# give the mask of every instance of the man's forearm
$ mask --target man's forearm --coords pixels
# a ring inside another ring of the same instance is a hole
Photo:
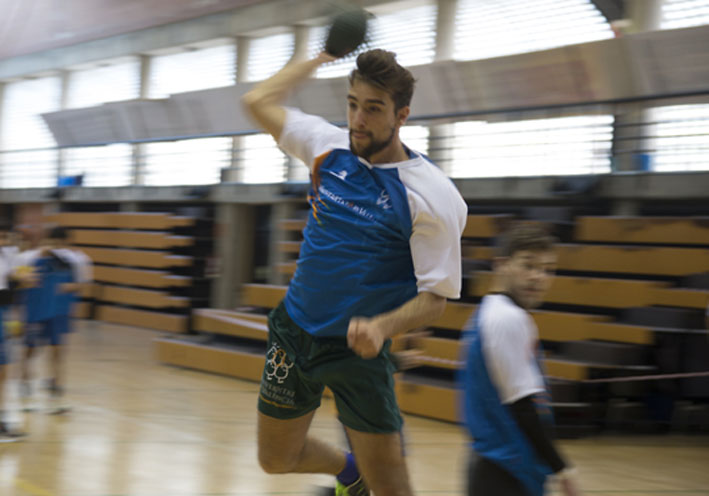
[[[321,64],[334,60],[334,58],[325,53],[321,53],[315,58],[304,61],[290,63],[270,78],[265,80],[257,85],[243,97],[244,103],[249,107],[256,105],[281,104],[285,101],[290,91],[295,87],[310,77]]]
[[[389,312],[373,317],[373,318],[385,333],[385,338],[390,338],[398,334],[429,325],[439,318],[445,309],[446,301],[444,297],[428,292],[421,292],[415,297],[399,307]]]

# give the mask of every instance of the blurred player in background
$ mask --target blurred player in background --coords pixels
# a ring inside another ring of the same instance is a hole
[[[16,283],[14,276],[19,250],[14,241],[12,230],[8,227],[1,227],[0,232],[0,443],[17,441],[25,435],[12,424],[6,394],[6,388],[10,358],[10,334],[6,324],[9,319],[9,315],[15,292]]]
[[[64,403],[65,381],[64,365],[66,336],[71,331],[71,314],[76,297],[82,286],[91,280],[91,266],[88,257],[79,251],[69,248],[66,242],[67,234],[65,229],[57,227],[51,229],[38,248],[21,253],[22,265],[31,267],[36,279],[36,284],[24,291],[23,300],[25,307],[25,353],[22,364],[22,375],[24,395],[29,398],[32,394],[31,385],[31,361],[38,347],[47,345],[51,346],[51,375],[48,386],[51,402],[50,413],[64,413],[69,409]]]
[[[473,450],[468,475],[468,496],[542,496],[548,476],[555,475],[565,496],[575,496],[580,494],[573,469],[557,449],[552,439],[553,421],[548,390],[544,379],[538,331],[528,310],[541,304],[552,280],[556,264],[554,241],[541,227],[519,225],[502,234],[494,264],[495,280],[493,286],[497,291],[486,295],[466,329],[467,343],[464,369],[461,373],[465,424],[473,440]]]

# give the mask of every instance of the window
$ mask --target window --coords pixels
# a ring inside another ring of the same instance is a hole
[[[170,142],[149,143],[145,145],[146,158],[145,163],[145,180],[144,184],[152,186],[185,185],[202,185],[220,183],[221,169],[231,165],[232,138],[205,138]]]
[[[214,184],[220,181],[221,169],[230,165],[232,138],[203,138],[170,142],[149,143],[145,145],[144,184],[156,186],[173,185],[195,185]],[[236,61],[236,48],[234,43],[195,49],[174,54],[156,56],[152,59],[149,93],[150,98],[163,98],[172,94],[235,85]]]
[[[78,148],[70,148],[65,151],[65,157],[63,175],[84,175],[83,185],[91,187],[124,186],[132,184],[133,178],[133,146],[126,144],[115,144],[107,146]]]
[[[662,12],[661,29],[672,29],[696,26],[709,24],[709,0],[663,0]]]
[[[150,77],[148,98],[164,98],[172,94],[235,85],[236,63],[236,48],[234,43],[186,51],[174,54],[154,56],[151,61]]]
[[[403,143],[404,144],[411,149],[428,156],[429,142],[428,144],[429,133],[429,129],[423,126],[407,125],[400,128],[400,138]]]
[[[135,99],[140,96],[140,63],[138,58],[87,69],[70,71],[66,108],[76,108],[89,107],[111,102]]]
[[[7,84],[5,88],[0,143],[4,151],[0,157],[0,188],[11,188],[51,187],[56,185],[58,157],[58,150],[38,150],[57,146],[40,114],[60,110],[60,101],[61,83],[59,78],[55,76],[20,81]]]
[[[698,104],[694,105],[680,105],[655,108],[650,111],[652,125],[650,129],[650,145],[652,170],[659,172],[701,170],[709,170],[709,104]]]
[[[541,0],[531,1],[509,0],[459,0],[456,25],[454,58],[458,60],[475,60],[536,51],[573,44],[612,38],[613,34],[607,21],[590,0]]]
[[[266,79],[274,74],[284,66],[293,55],[294,47],[294,35],[291,33],[284,33],[269,36],[254,38],[250,41],[249,50],[247,78],[248,81],[258,81]]]
[[[272,136],[267,134],[248,135],[242,138],[242,146],[240,160],[240,165],[243,171],[242,178],[242,182],[247,183],[278,183],[286,181],[286,175],[288,158],[276,145]],[[295,167],[301,166],[307,172],[308,168],[301,164],[296,164]]]
[[[536,176],[541,175],[560,175],[606,173],[610,171],[610,163],[613,117],[608,115],[596,115],[540,119],[510,122],[495,122],[475,121],[461,122],[448,125],[449,135],[444,141],[443,151],[447,159],[437,161],[452,177]]]
[[[100,105],[108,102],[134,99],[140,97],[140,63],[138,59],[132,59],[98,67],[74,71],[70,72],[67,99],[67,108],[79,108]],[[124,143],[110,146],[68,149],[65,154],[63,175],[73,175],[84,174],[83,185],[88,186],[123,186],[131,184],[132,180],[133,157],[132,146]]]

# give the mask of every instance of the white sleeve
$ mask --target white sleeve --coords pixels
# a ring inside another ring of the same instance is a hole
[[[21,266],[31,266],[40,255],[42,250],[36,249],[31,249],[19,253],[14,257],[13,262],[13,269],[16,269]]]
[[[71,250],[72,260],[72,269],[76,282],[85,283],[92,281],[92,266],[91,259],[84,253],[78,250],[73,249]]]
[[[484,333],[483,346],[486,366],[503,404],[510,404],[530,395],[545,391],[544,381],[536,361],[535,352],[536,341],[522,315],[504,313],[500,315],[491,314],[480,323]]]
[[[426,198],[412,191],[408,191],[409,203],[412,213],[412,234],[410,240],[410,247],[419,292],[426,291],[448,298],[455,299],[459,298],[462,284],[461,263],[461,238],[467,217],[467,206],[451,181],[444,177],[437,190]]]
[[[0,256],[0,290],[8,289],[9,285],[9,277],[13,269],[12,262],[7,253],[4,253],[5,256]]]
[[[295,108],[286,108],[286,117],[278,145],[287,153],[301,160],[312,170],[316,158],[327,152],[336,148],[348,148],[348,132],[335,126],[320,117],[306,114]]]

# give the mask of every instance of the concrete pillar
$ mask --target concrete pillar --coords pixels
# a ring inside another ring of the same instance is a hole
[[[455,32],[455,19],[458,2],[458,0],[438,0],[437,4],[436,39],[434,62],[453,59]],[[429,137],[428,141],[429,149],[429,157],[443,169],[445,173],[449,174],[450,154],[450,150],[446,143],[449,132],[449,125],[429,125]]]
[[[290,62],[303,61],[308,59],[308,46],[310,37],[312,30],[311,26],[301,25],[297,25],[293,27],[294,33],[294,51]],[[286,155],[286,168],[285,181],[293,181],[299,176],[295,171],[297,167],[302,167],[302,164],[297,163],[291,156]]]
[[[232,309],[239,303],[239,292],[242,285],[253,280],[254,250],[254,214],[253,207],[248,205],[221,203],[216,206],[216,241],[215,252],[219,269],[219,276],[213,280],[210,308]]]
[[[293,25],[294,39],[294,51],[290,61],[302,61],[308,59],[308,47],[311,30],[311,27],[306,25]]]
[[[640,206],[638,202],[633,200],[625,199],[614,201],[611,208],[611,215],[618,216],[640,216]]]
[[[243,178],[242,161],[243,156],[241,152],[244,146],[244,139],[240,136],[234,136],[232,139],[232,151],[230,167],[223,169],[221,182],[241,182]],[[237,54],[235,81],[236,84],[242,83],[247,80],[250,43],[250,38],[246,36],[240,36],[236,38]]]
[[[639,33],[656,30],[660,28],[662,16],[662,6],[663,0],[626,0],[626,6],[625,11],[630,22],[626,30],[627,34]]]
[[[68,108],[68,103],[71,80],[71,71],[63,70],[60,74],[61,87],[60,92],[60,110],[64,110]],[[57,164],[56,168],[57,178],[62,175],[63,175],[66,167],[67,156],[66,150],[63,149],[59,149],[57,155]]]
[[[652,156],[648,136],[650,129],[651,118],[650,111],[643,106],[630,106],[626,105],[621,107],[622,113],[615,113],[613,145],[613,157],[612,168],[614,172],[644,171],[651,167]],[[645,32],[659,29],[661,21],[662,7],[662,0],[626,0],[625,12],[629,21],[623,32],[628,34]]]
[[[295,207],[294,203],[290,202],[274,203],[271,208],[271,216],[269,229],[270,231],[269,254],[268,269],[269,267],[268,284],[287,284],[289,277],[280,273],[278,269],[280,264],[287,261],[287,257],[279,248],[279,243],[286,240],[286,234],[280,225],[282,220],[290,219],[294,217]]]
[[[455,35],[455,19],[458,0],[438,0],[437,5],[436,38],[435,54],[434,59],[436,61],[453,59]]]
[[[5,100],[4,96],[5,94],[6,83],[0,81],[0,178],[3,177],[1,173],[4,167],[5,155],[3,152],[4,148],[3,121],[4,102]],[[0,181],[0,189],[4,186]]]
[[[143,185],[145,182],[145,166],[146,144],[134,144],[132,151],[133,172],[132,175],[132,184],[137,185]],[[140,55],[140,67],[139,98],[144,99],[148,98],[152,61],[152,57],[148,55]]]
[[[119,205],[119,211],[122,212],[130,213],[134,212],[138,212],[140,211],[139,204],[138,202],[120,202]]]

